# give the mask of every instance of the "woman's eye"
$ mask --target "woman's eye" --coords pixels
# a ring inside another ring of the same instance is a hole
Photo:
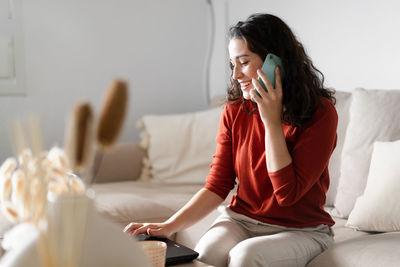
[[[241,62],[241,66],[246,66],[248,63],[248,61],[244,61],[246,62]]]

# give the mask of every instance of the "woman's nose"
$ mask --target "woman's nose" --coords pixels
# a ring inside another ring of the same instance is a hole
[[[233,69],[232,78],[236,80],[237,80],[241,77],[242,73],[242,72],[239,66],[235,66]]]

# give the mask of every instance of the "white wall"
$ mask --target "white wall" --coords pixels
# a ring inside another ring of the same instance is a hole
[[[134,125],[143,114],[154,113],[160,114],[191,111],[203,109],[207,105],[204,92],[203,68],[208,42],[209,15],[206,0],[23,0],[23,17],[27,94],[21,97],[0,97],[0,162],[12,153],[8,129],[8,124],[12,118],[24,118],[29,111],[35,112],[41,117],[47,147],[63,142],[65,117],[77,100],[90,100],[97,112],[104,92],[115,75],[127,79],[131,85],[130,107],[127,121],[120,140],[127,141],[138,141],[138,131]],[[400,89],[400,36],[398,32],[400,28],[400,2],[393,0],[370,1],[356,0],[323,1],[319,0],[214,0],[217,28],[211,73],[210,96],[225,94],[228,72],[226,56],[226,26],[255,12],[270,12],[282,17],[295,32],[306,47],[316,66],[325,74],[328,85],[337,89],[349,91],[357,87],[393,89]]]
[[[274,14],[282,18],[295,32],[318,68],[324,73],[327,85],[338,90],[350,91],[357,87],[391,89],[400,89],[400,15],[400,1],[394,0],[338,0],[332,1],[310,0],[282,0],[278,1],[272,0],[232,0],[226,1],[220,0],[226,4],[220,4],[220,11],[225,9],[221,6],[226,5],[226,15],[222,11],[222,16],[226,16],[229,25],[245,19],[251,14],[257,12]],[[227,68],[222,69],[219,62],[213,64],[214,76],[226,76]],[[221,93],[221,81],[212,81],[211,95],[217,95]],[[220,31],[219,38],[216,42],[219,50],[226,46],[224,37]]]
[[[103,95],[113,78],[119,76],[129,81],[131,88],[129,114],[120,140],[127,141],[138,140],[138,131],[134,123],[144,114],[153,113],[158,114],[191,111],[203,109],[207,105],[204,91],[203,66],[208,38],[208,8],[206,0],[33,0],[23,0],[22,4],[26,73],[26,96],[0,96],[0,162],[13,153],[7,126],[13,118],[25,118],[30,111],[36,113],[41,117],[47,149],[54,144],[62,145],[66,116],[76,102],[82,100],[90,100],[98,112]]]

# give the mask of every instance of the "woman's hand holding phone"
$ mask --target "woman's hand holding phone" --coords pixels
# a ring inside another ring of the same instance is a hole
[[[261,119],[266,127],[273,125],[279,125],[281,128],[282,106],[282,97],[283,99],[281,76],[281,72],[279,67],[276,67],[274,71],[275,75],[275,88],[265,73],[259,69],[257,72],[258,75],[266,86],[267,92],[263,89],[260,83],[257,79],[252,79],[252,82],[255,89],[251,90],[250,94],[254,102],[256,102],[258,106]],[[256,92],[257,89],[258,95]]]
[[[276,81],[275,71],[276,67],[279,67],[281,72],[281,79],[285,78],[284,77],[284,73],[283,64],[281,58],[275,55],[276,54],[268,53],[264,61],[261,69],[262,71],[268,78],[272,84],[272,85],[275,89],[275,79]],[[268,90],[265,84],[261,78],[259,76],[258,81],[263,89],[267,92]],[[260,96],[259,92],[255,88],[256,93]],[[253,99],[252,100],[255,102]]]

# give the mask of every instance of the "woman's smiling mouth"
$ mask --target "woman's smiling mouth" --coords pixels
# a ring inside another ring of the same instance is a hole
[[[241,89],[243,90],[248,88],[248,86],[252,83],[250,82],[241,82],[240,85],[241,85]]]

